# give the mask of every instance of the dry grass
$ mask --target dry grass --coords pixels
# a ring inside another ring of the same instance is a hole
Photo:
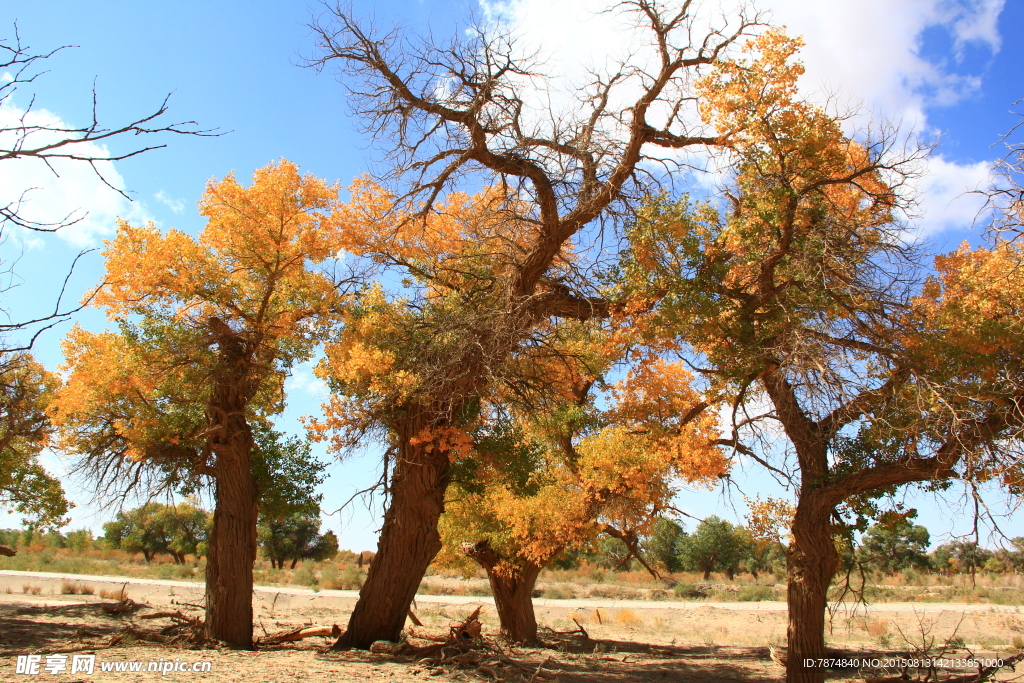
[[[633,611],[627,608],[624,608],[617,611],[615,618],[616,623],[622,626],[631,627],[635,627],[641,625],[643,622]]]
[[[100,597],[106,599],[122,602],[127,599],[127,595],[126,586],[122,586],[121,588],[115,590],[113,589],[100,589]]]
[[[889,636],[889,621],[876,618],[865,621],[864,629],[871,637]]]
[[[65,581],[62,582],[61,589],[61,594],[70,595],[92,595],[96,592],[93,586],[81,582]]]

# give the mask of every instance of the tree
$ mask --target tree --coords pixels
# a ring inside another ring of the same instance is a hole
[[[27,353],[41,333],[66,319],[81,308],[63,309],[60,297],[51,312],[30,320],[0,322],[0,435],[0,505],[29,516],[32,524],[59,527],[69,507],[59,482],[45,472],[36,457],[47,444],[51,430],[47,423],[46,408],[58,381]],[[36,160],[55,172],[54,162],[68,161],[87,164],[108,187],[127,197],[125,191],[114,187],[103,174],[102,162],[123,160],[165,145],[136,146],[122,153],[98,152],[96,146],[124,140],[129,136],[169,133],[204,136],[213,133],[195,128],[194,122],[161,123],[168,109],[167,99],[152,113],[135,120],[108,127],[97,120],[94,92],[92,121],[84,126],[55,126],[52,121],[38,122],[33,117],[34,95],[16,123],[0,127],[0,161]],[[22,44],[16,25],[14,39],[0,39],[0,70],[5,76],[0,83],[0,106],[8,106],[18,89],[31,85],[44,71],[38,71],[39,65],[65,48],[39,53]],[[39,232],[53,232],[82,220],[86,214],[70,215],[50,224],[26,217],[25,205],[31,197],[29,189],[16,200],[0,208],[0,244],[9,237],[8,227]],[[0,259],[0,294],[13,288],[11,267]],[[32,333],[27,341],[10,343],[6,335],[25,329]]]
[[[487,572],[504,637],[512,642],[534,642],[538,633],[532,598],[537,576],[566,549],[592,547],[601,536],[623,547],[622,565],[634,558],[660,579],[641,554],[640,539],[652,532],[660,511],[670,506],[677,478],[694,484],[714,481],[724,473],[725,461],[717,446],[718,433],[712,411],[693,409],[701,402],[690,386],[692,377],[681,367],[655,363],[631,373],[614,388],[615,400],[608,409],[599,410],[593,389],[599,379],[584,372],[606,364],[586,356],[583,345],[576,348],[576,368],[550,345],[537,357],[516,359],[525,379],[547,377],[536,396],[521,392],[495,413],[511,417],[511,422],[490,424],[475,435],[472,455],[455,466],[440,530],[444,545],[437,563],[472,570],[461,554],[477,562]]]
[[[296,513],[284,519],[267,519],[259,525],[259,542],[265,553],[271,560],[272,566],[283,569],[285,560],[291,560],[291,568],[294,569],[300,560],[307,560],[319,561],[331,559],[338,553],[338,539],[331,530],[321,536],[319,532],[321,524],[318,509],[315,514]]]
[[[703,150],[726,140],[691,122],[695,102],[690,84],[697,71],[724,59],[731,45],[759,21],[739,11],[706,32],[690,2],[672,12],[648,0],[626,0],[615,7],[623,16],[634,21],[654,53],[653,68],[636,62],[617,65],[579,90],[580,102],[560,116],[532,106],[532,87],[551,88],[554,82],[505,35],[479,27],[443,45],[407,40],[399,31],[378,35],[337,7],[314,24],[321,51],[309,64],[319,69],[336,66],[352,83],[352,98],[372,133],[385,145],[391,165],[388,177],[405,182],[399,198],[376,193],[372,198],[394,209],[384,220],[367,211],[353,212],[353,222],[388,236],[381,249],[363,253],[419,281],[417,309],[401,320],[379,306],[367,308],[372,321],[397,325],[391,338],[362,330],[363,370],[385,362],[403,379],[378,415],[375,433],[386,435],[395,466],[390,470],[389,501],[377,555],[348,626],[336,646],[368,648],[375,640],[397,640],[423,572],[441,546],[436,523],[443,511],[451,462],[465,452],[467,419],[476,400],[521,345],[552,318],[585,319],[607,315],[608,307],[587,277],[574,243],[591,226],[616,225],[658,181],[643,162],[672,163],[663,150]],[[451,221],[441,230],[445,192],[469,177],[492,188],[485,207],[491,218],[471,224]],[[364,398],[381,387],[368,378],[361,388],[337,382],[333,390]],[[329,372],[354,379],[338,360]],[[395,354],[395,339],[412,345]]]
[[[681,524],[671,519],[664,517],[658,517],[655,522],[653,531],[645,543],[645,549],[648,555],[659,565],[669,572],[678,572],[683,570],[681,553],[688,536]]]
[[[59,481],[47,473],[37,457],[50,442],[53,431],[46,414],[46,409],[59,384],[59,379],[25,352],[0,352],[0,451],[0,504],[28,516],[32,525],[57,528],[64,524],[63,516],[68,512],[69,506]]]
[[[957,476],[998,476],[1014,481],[1005,449],[1015,450],[1022,421],[1020,371],[1019,274],[1009,268],[1010,245],[937,260],[939,275],[922,289],[915,289],[913,252],[899,233],[900,183],[913,174],[916,155],[893,155],[893,137],[851,139],[842,133],[837,118],[793,98],[802,68],[791,60],[799,44],[773,31],[750,43],[751,59],[745,63],[722,63],[704,83],[707,119],[723,130],[743,130],[732,137],[737,172],[727,191],[727,207],[657,200],[632,230],[632,250],[623,273],[645,282],[644,290],[661,296],[645,325],[652,331],[671,330],[734,405],[734,424],[750,432],[760,419],[771,419],[787,436],[789,460],[769,462],[778,451],[766,445],[760,452],[737,443],[752,460],[793,485],[797,493],[788,558],[789,651],[787,676],[790,681],[822,681],[824,670],[802,667],[803,660],[823,656],[827,590],[838,566],[836,542],[881,512],[874,501],[911,482],[943,482]],[[757,402],[769,405],[769,414],[750,413]]]
[[[151,502],[132,510],[120,511],[114,520],[104,524],[104,537],[109,547],[132,553],[141,552],[148,563],[158,554],[169,554],[177,564],[185,564],[185,554],[192,554],[197,560],[206,553],[208,545],[208,532],[211,520],[209,514],[204,510],[188,503],[180,503],[176,506]]]
[[[910,520],[911,515],[890,515],[890,518],[875,524],[869,528],[857,550],[858,559],[863,563],[878,571],[890,574],[909,569],[920,569],[929,567],[927,552],[930,541],[930,535],[925,527],[913,524]]]
[[[975,574],[993,555],[992,551],[979,547],[976,541],[956,541],[938,546],[932,554],[932,563],[939,572],[950,573],[966,573]]]
[[[741,542],[742,540],[731,523],[716,516],[711,516],[701,521],[692,535],[687,536],[681,547],[681,562],[685,569],[703,572],[703,578],[707,580],[713,571],[723,572],[731,580],[749,550]]]
[[[256,171],[251,187],[241,187],[232,175],[208,185],[199,209],[209,222],[197,239],[174,229],[163,235],[154,226],[136,227],[123,221],[106,251],[107,282],[94,299],[120,327],[120,332],[93,334],[75,328],[64,345],[69,375],[54,412],[65,451],[81,455],[83,469],[124,493],[142,484],[188,491],[200,486],[207,477],[215,482],[215,507],[206,575],[207,636],[243,647],[252,646],[252,566],[256,553],[257,506],[260,496],[253,459],[254,427],[282,408],[284,375],[290,364],[308,357],[322,336],[344,294],[330,277],[307,267],[333,257],[339,247],[332,211],[338,206],[338,188],[298,171],[296,166],[283,160]]]

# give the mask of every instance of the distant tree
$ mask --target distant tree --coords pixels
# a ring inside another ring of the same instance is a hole
[[[907,516],[895,515],[869,527],[856,554],[857,558],[872,569],[889,574],[913,568],[920,569],[929,567],[927,552],[930,541],[930,535],[925,527],[913,524]]]
[[[699,524],[692,535],[688,536],[682,544],[681,560],[683,565],[687,570],[703,572],[704,579],[708,579],[713,571],[723,572],[732,579],[747,551],[740,536],[736,534],[736,529],[731,523],[711,515]]]
[[[295,514],[319,515],[323,493],[316,493],[316,488],[324,482],[327,464],[313,455],[309,441],[296,437],[287,437],[265,425],[258,425],[253,430],[254,439],[253,462],[252,467],[257,489],[259,514],[261,519],[284,519]]]
[[[664,517],[659,517],[655,522],[653,532],[648,538],[644,545],[649,557],[669,572],[676,572],[681,571],[683,567],[680,553],[683,545],[686,541],[687,535],[682,525],[671,519]]]
[[[133,553],[141,552],[148,563],[158,554],[169,554],[177,564],[185,564],[185,554],[194,554],[197,558],[206,552],[208,540],[208,532],[211,522],[209,513],[188,503],[181,503],[175,506],[151,502],[134,509],[119,512],[115,520],[104,524],[105,539],[109,547]]]
[[[165,506],[156,516],[156,522],[162,529],[167,539],[167,552],[173,556],[177,564],[185,564],[185,555],[193,555],[197,560],[208,552],[209,533],[212,522],[211,516],[207,511],[185,502],[173,506]]]
[[[91,548],[94,540],[91,529],[83,528],[71,531],[66,534],[66,542],[67,548],[75,552],[82,552]]]
[[[931,556],[932,565],[936,570],[946,573],[974,573],[986,563],[993,555],[992,551],[979,547],[975,541],[955,541],[950,543],[938,546]]]
[[[111,548],[123,550],[130,553],[142,553],[148,563],[157,554],[168,553],[167,545],[168,541],[162,527],[157,524],[156,517],[158,510],[164,506],[158,503],[149,503],[137,508],[119,512],[114,520],[103,525],[105,540]]]
[[[319,561],[331,559],[338,553],[338,541],[334,533],[329,531],[321,536],[319,532],[321,524],[318,510],[315,514],[297,513],[280,520],[275,519],[267,520],[260,525],[258,535],[260,543],[275,568],[283,568],[286,560],[291,560],[290,568],[294,569],[300,560],[308,560]]]

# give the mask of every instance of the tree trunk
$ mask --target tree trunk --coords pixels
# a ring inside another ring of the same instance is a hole
[[[209,327],[218,345],[220,369],[215,381],[206,417],[209,431],[208,444],[217,461],[212,469],[216,478],[216,501],[206,573],[206,636],[241,648],[252,648],[252,615],[253,567],[257,552],[257,491],[252,469],[253,434],[246,418],[246,408],[259,386],[248,341],[215,316],[209,319]]]
[[[297,558],[293,558],[290,567],[293,571],[296,567],[299,560],[299,558],[295,557]],[[282,564],[283,566],[283,562],[282,560]]]
[[[508,642],[531,644],[537,641],[537,625],[532,596],[536,581],[542,568],[532,565],[528,565],[511,576],[504,576],[493,568],[487,570],[489,580],[500,621],[501,634]]]
[[[838,556],[830,531],[830,509],[802,501],[798,505],[792,528],[793,540],[787,552],[788,568],[788,646],[787,683],[822,683],[825,679],[825,670],[822,666],[804,667],[804,659],[819,659],[825,657],[824,630],[828,588],[838,566]]]
[[[484,539],[475,543],[463,542],[460,547],[463,553],[477,561],[486,570],[499,616],[502,636],[510,642],[531,644],[537,641],[537,625],[532,599],[532,593],[538,577],[544,565],[538,565],[528,562],[514,564],[510,563],[491,547],[488,540]],[[553,558],[560,551],[555,551],[549,556]]]
[[[251,447],[251,433],[238,436],[239,446],[230,455],[223,450],[218,455],[216,490],[216,504],[206,574],[206,632],[208,637],[244,648],[252,648],[252,625],[253,564],[256,550],[256,531],[257,501],[255,480],[251,470],[251,450],[242,447],[247,435]]]
[[[377,640],[398,641],[413,599],[426,569],[441,547],[440,535],[437,529],[438,521],[444,509],[444,497],[450,475],[450,463],[448,452],[431,443],[421,443],[417,438],[423,430],[431,427],[421,408],[402,421],[399,437],[400,445],[391,482],[391,502],[385,514],[377,551],[346,630],[333,646],[335,650],[349,648],[367,649]]]

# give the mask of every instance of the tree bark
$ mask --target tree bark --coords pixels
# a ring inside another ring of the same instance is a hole
[[[804,660],[825,658],[824,630],[828,588],[838,566],[838,556],[831,534],[829,507],[804,499],[798,505],[792,528],[793,540],[787,552],[788,570],[788,646],[787,683],[824,683],[826,670],[822,666],[804,667]]]
[[[206,572],[206,633],[208,637],[242,648],[252,648],[252,619],[253,567],[256,549],[257,498],[255,480],[251,468],[251,434],[247,426],[241,433],[235,435],[236,447],[229,453],[223,448],[218,454],[216,489],[216,504]]]
[[[510,642],[531,644],[537,641],[537,623],[532,601],[534,586],[543,567],[529,562],[514,565],[506,561],[492,548],[487,540],[482,540],[475,543],[462,543],[462,552],[477,561],[486,570],[499,617],[502,637]]]
[[[246,407],[258,389],[259,382],[248,341],[217,317],[210,317],[209,326],[217,343],[221,371],[215,381],[207,413],[209,450],[217,457],[213,469],[216,479],[216,501],[206,573],[206,636],[240,648],[252,648],[252,614],[253,570],[257,549],[257,490],[252,468],[253,434],[246,417]]]
[[[417,438],[425,428],[432,427],[423,408],[414,405],[400,425],[399,446],[390,488],[391,502],[385,514],[377,551],[346,630],[332,648],[338,650],[347,648],[368,649],[373,642],[381,640],[397,642],[420,582],[428,566],[442,546],[437,524],[444,509],[444,497],[450,476],[450,463],[448,452],[431,443],[420,443]]]

